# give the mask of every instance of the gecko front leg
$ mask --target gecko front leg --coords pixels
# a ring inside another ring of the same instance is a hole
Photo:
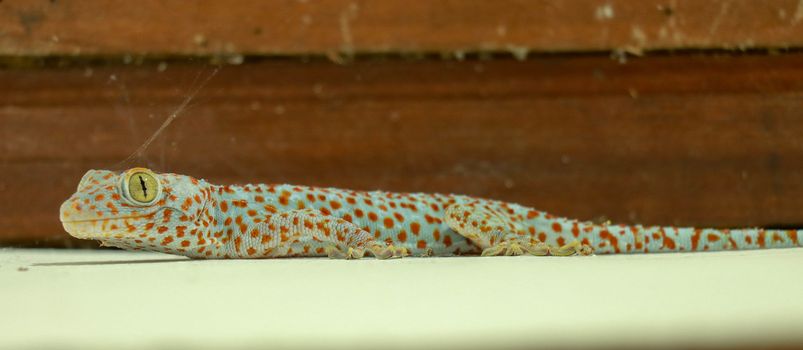
[[[234,254],[241,257],[256,257],[327,256],[331,258],[352,259],[359,259],[367,252],[380,259],[403,256],[404,252],[383,242],[377,242],[372,235],[348,221],[336,217],[325,215],[311,209],[303,209],[284,212],[268,216],[264,221],[246,229],[246,238],[242,240],[234,239],[233,246]]]

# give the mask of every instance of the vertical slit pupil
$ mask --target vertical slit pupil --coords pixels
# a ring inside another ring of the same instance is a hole
[[[142,176],[140,174],[139,179],[142,189],[144,197],[148,198],[147,197],[147,187],[145,182]]]

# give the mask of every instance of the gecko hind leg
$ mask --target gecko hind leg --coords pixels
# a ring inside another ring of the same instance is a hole
[[[487,207],[480,207],[472,205],[454,204],[447,208],[444,221],[454,230],[482,249],[482,256],[491,256],[504,255],[508,256],[525,255],[544,256],[548,255],[559,256],[592,255],[592,249],[588,246],[575,241],[559,247],[553,247],[532,238],[526,238],[517,233],[521,231],[518,226],[503,214]]]
[[[539,242],[520,239],[518,235],[519,227],[504,215],[488,207],[480,207],[468,204],[453,204],[446,209],[445,222],[457,233],[465,237],[475,245],[482,249],[482,256],[503,255],[549,255],[549,247]]]

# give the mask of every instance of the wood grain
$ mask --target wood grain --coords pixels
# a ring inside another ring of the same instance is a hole
[[[625,50],[637,53],[644,50],[699,49],[792,48],[803,45],[803,2],[792,0],[451,0],[427,1],[389,0],[378,1],[350,0],[301,1],[291,0],[197,0],[193,1],[175,0],[5,0],[0,2],[0,55],[275,55],[324,54],[338,60],[358,53],[443,53],[460,57],[466,52],[489,51],[511,52],[520,57],[530,51],[548,52]]]
[[[522,62],[511,59],[458,61],[365,60],[341,66],[322,60],[271,60],[224,67],[194,99],[190,108],[153,143],[143,164],[158,170],[189,174],[219,183],[295,183],[373,190],[453,192],[509,200],[579,219],[605,218],[624,223],[695,225],[723,227],[765,225],[801,226],[803,219],[803,117],[803,54],[774,56],[673,56],[640,58],[621,64],[604,56],[548,56]],[[201,64],[140,65],[0,70],[0,244],[70,245],[58,222],[58,205],[72,193],[83,172],[91,168],[123,168],[130,164],[118,164],[146,139],[212,67]]]

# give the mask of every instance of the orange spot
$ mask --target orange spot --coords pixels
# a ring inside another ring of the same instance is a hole
[[[257,250],[252,247],[248,247],[247,252],[248,255],[250,256],[255,254]]]
[[[220,207],[223,212],[227,212],[228,208],[228,205],[226,201],[222,201],[220,204]]]
[[[557,244],[560,246],[566,245],[565,244],[565,239],[562,237],[558,237],[556,240]]]
[[[364,214],[362,210],[360,209],[355,209],[354,214],[359,218],[363,217]]]
[[[188,240],[184,240],[181,242],[181,246],[184,247],[188,247],[190,245],[190,241]]]
[[[793,230],[788,230],[786,233],[789,238],[792,242],[793,243],[797,245],[798,243],[798,235],[797,231]]]
[[[397,221],[402,222],[404,221],[404,219],[403,215],[397,212],[393,214]]]
[[[419,235],[420,229],[420,224],[416,222],[414,222],[410,224],[410,228],[413,234],[415,235]]]
[[[344,220],[350,222],[354,221],[353,220],[352,216],[349,214],[345,214],[343,217]]]
[[[390,218],[385,218],[383,222],[385,227],[390,229],[391,228],[393,227],[394,223],[392,219]]]
[[[306,196],[306,197],[310,202],[314,202],[315,200],[315,196],[313,194],[309,193]]]
[[[600,238],[604,240],[608,240],[614,249],[616,253],[619,253],[620,251],[618,244],[618,239],[612,234],[607,230],[602,230],[599,235]]]
[[[422,240],[420,240],[417,242],[417,246],[419,249],[423,249],[426,248],[427,244],[426,241]]]
[[[106,207],[110,209],[111,213],[116,215],[118,213],[118,209],[115,207],[113,203],[109,202],[107,202],[106,205]],[[167,220],[169,220],[169,214],[167,214],[166,219]],[[171,211],[167,211],[164,213],[171,213]]]
[[[406,242],[407,237],[406,232],[407,231],[402,230],[397,236],[398,240],[401,242]]]
[[[538,216],[538,212],[537,211],[530,210],[527,214],[527,219],[532,219]]]
[[[718,235],[712,234],[708,234],[707,236],[707,240],[710,242],[715,242],[720,240],[720,237]]]
[[[264,202],[264,197],[263,197],[259,195],[258,195],[256,196],[255,197],[255,201],[260,203],[263,202]]]
[[[693,251],[697,250],[701,236],[702,232],[702,230],[698,228],[694,229],[694,232],[691,238],[691,246],[692,244],[691,250]]]
[[[660,234],[663,238],[663,247],[673,250],[677,248],[676,247],[674,240],[667,236],[666,235],[665,231],[661,228],[660,233]]]
[[[330,201],[330,203],[329,203],[332,209],[335,210],[339,209],[342,206],[340,202],[336,201]]]
[[[252,210],[248,210],[247,213],[250,216],[255,216],[257,214],[255,210],[251,209]]]
[[[546,238],[546,234],[543,232],[542,232],[538,234],[538,240],[541,242],[545,242],[547,237]]]
[[[435,241],[439,241],[440,239],[440,234],[439,230],[435,229],[433,233],[433,237]]]
[[[279,199],[280,204],[285,206],[289,204],[289,197],[287,196],[280,196]],[[289,196],[289,193],[288,194]]]
[[[165,210],[164,213],[163,222],[166,223],[170,221],[173,211],[171,210]]]
[[[161,242],[161,245],[166,245],[172,242],[173,240],[174,239],[170,236],[166,236]]]
[[[452,244],[451,236],[447,235],[445,235],[443,241],[444,245],[447,247],[451,246]]]
[[[234,240],[235,248],[235,250],[238,254],[240,251],[241,240],[240,236],[236,236]]]
[[[167,227],[161,226],[157,228],[157,232],[161,234],[162,233],[166,232],[168,229]]]
[[[562,227],[559,222],[554,222],[552,225],[553,232],[554,231],[558,233],[562,232]]]
[[[368,214],[368,218],[372,221],[377,221],[378,217],[374,212],[369,212]]]
[[[766,244],[766,232],[762,229],[758,231],[757,244],[760,246],[758,247],[764,248]]]
[[[318,210],[325,215],[331,215],[331,213],[327,208],[323,208],[323,207]]]

